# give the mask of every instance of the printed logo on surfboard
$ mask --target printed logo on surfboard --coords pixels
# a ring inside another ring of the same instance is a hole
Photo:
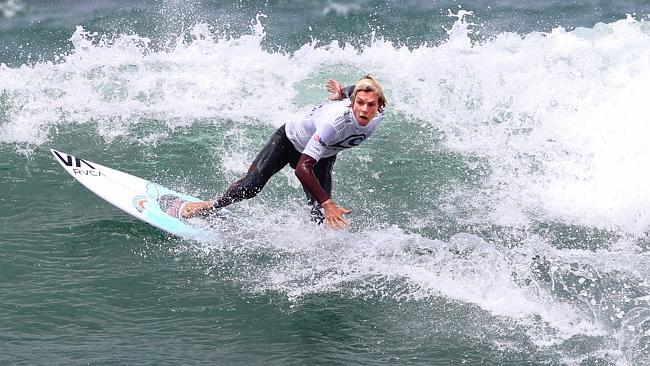
[[[137,211],[141,213],[147,208],[148,200],[148,196],[138,195],[133,198],[133,204]]]
[[[57,150],[52,150],[53,154],[54,153],[64,166],[71,168],[71,170],[74,175],[95,176],[103,176],[104,174],[100,171],[96,169],[93,165],[86,161],[77,157],[56,151]]]

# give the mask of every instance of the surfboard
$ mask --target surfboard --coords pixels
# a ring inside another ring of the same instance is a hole
[[[145,179],[103,166],[97,163],[56,150],[50,149],[55,159],[64,169],[89,190],[109,203],[137,219],[149,224],[175,236],[195,240],[218,240],[218,234],[214,229],[215,222],[199,218],[185,219],[180,216],[179,211],[183,204],[188,201],[192,202],[201,200],[195,197],[177,192]],[[228,212],[224,210],[221,214],[225,216]]]

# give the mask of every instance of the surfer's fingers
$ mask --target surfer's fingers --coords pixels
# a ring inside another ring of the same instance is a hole
[[[333,101],[342,99],[343,95],[340,83],[336,80],[332,79],[328,79],[326,85],[326,87],[327,91],[331,94],[327,97]]]
[[[347,220],[341,216],[342,217],[332,217],[327,219],[326,222],[329,227],[336,230],[342,229],[349,225],[349,221]]]
[[[348,220],[342,217],[341,217],[339,221],[343,226],[347,226],[351,223]]]

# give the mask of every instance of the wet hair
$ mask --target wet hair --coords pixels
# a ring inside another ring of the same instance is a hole
[[[353,105],[358,91],[373,92],[378,96],[378,111],[382,113],[387,103],[381,84],[374,78],[368,74],[363,78],[359,80],[356,84],[353,92],[350,98]]]

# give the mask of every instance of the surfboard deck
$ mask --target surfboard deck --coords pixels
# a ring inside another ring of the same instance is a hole
[[[50,149],[52,154],[62,167],[78,181],[88,189],[109,203],[137,219],[147,223],[168,233],[179,237],[194,240],[218,240],[218,234],[214,229],[215,223],[200,218],[184,219],[179,217],[178,212],[183,202],[189,202],[202,201],[195,197],[180,193],[150,181],[56,150]],[[223,210],[222,214],[229,213]]]

